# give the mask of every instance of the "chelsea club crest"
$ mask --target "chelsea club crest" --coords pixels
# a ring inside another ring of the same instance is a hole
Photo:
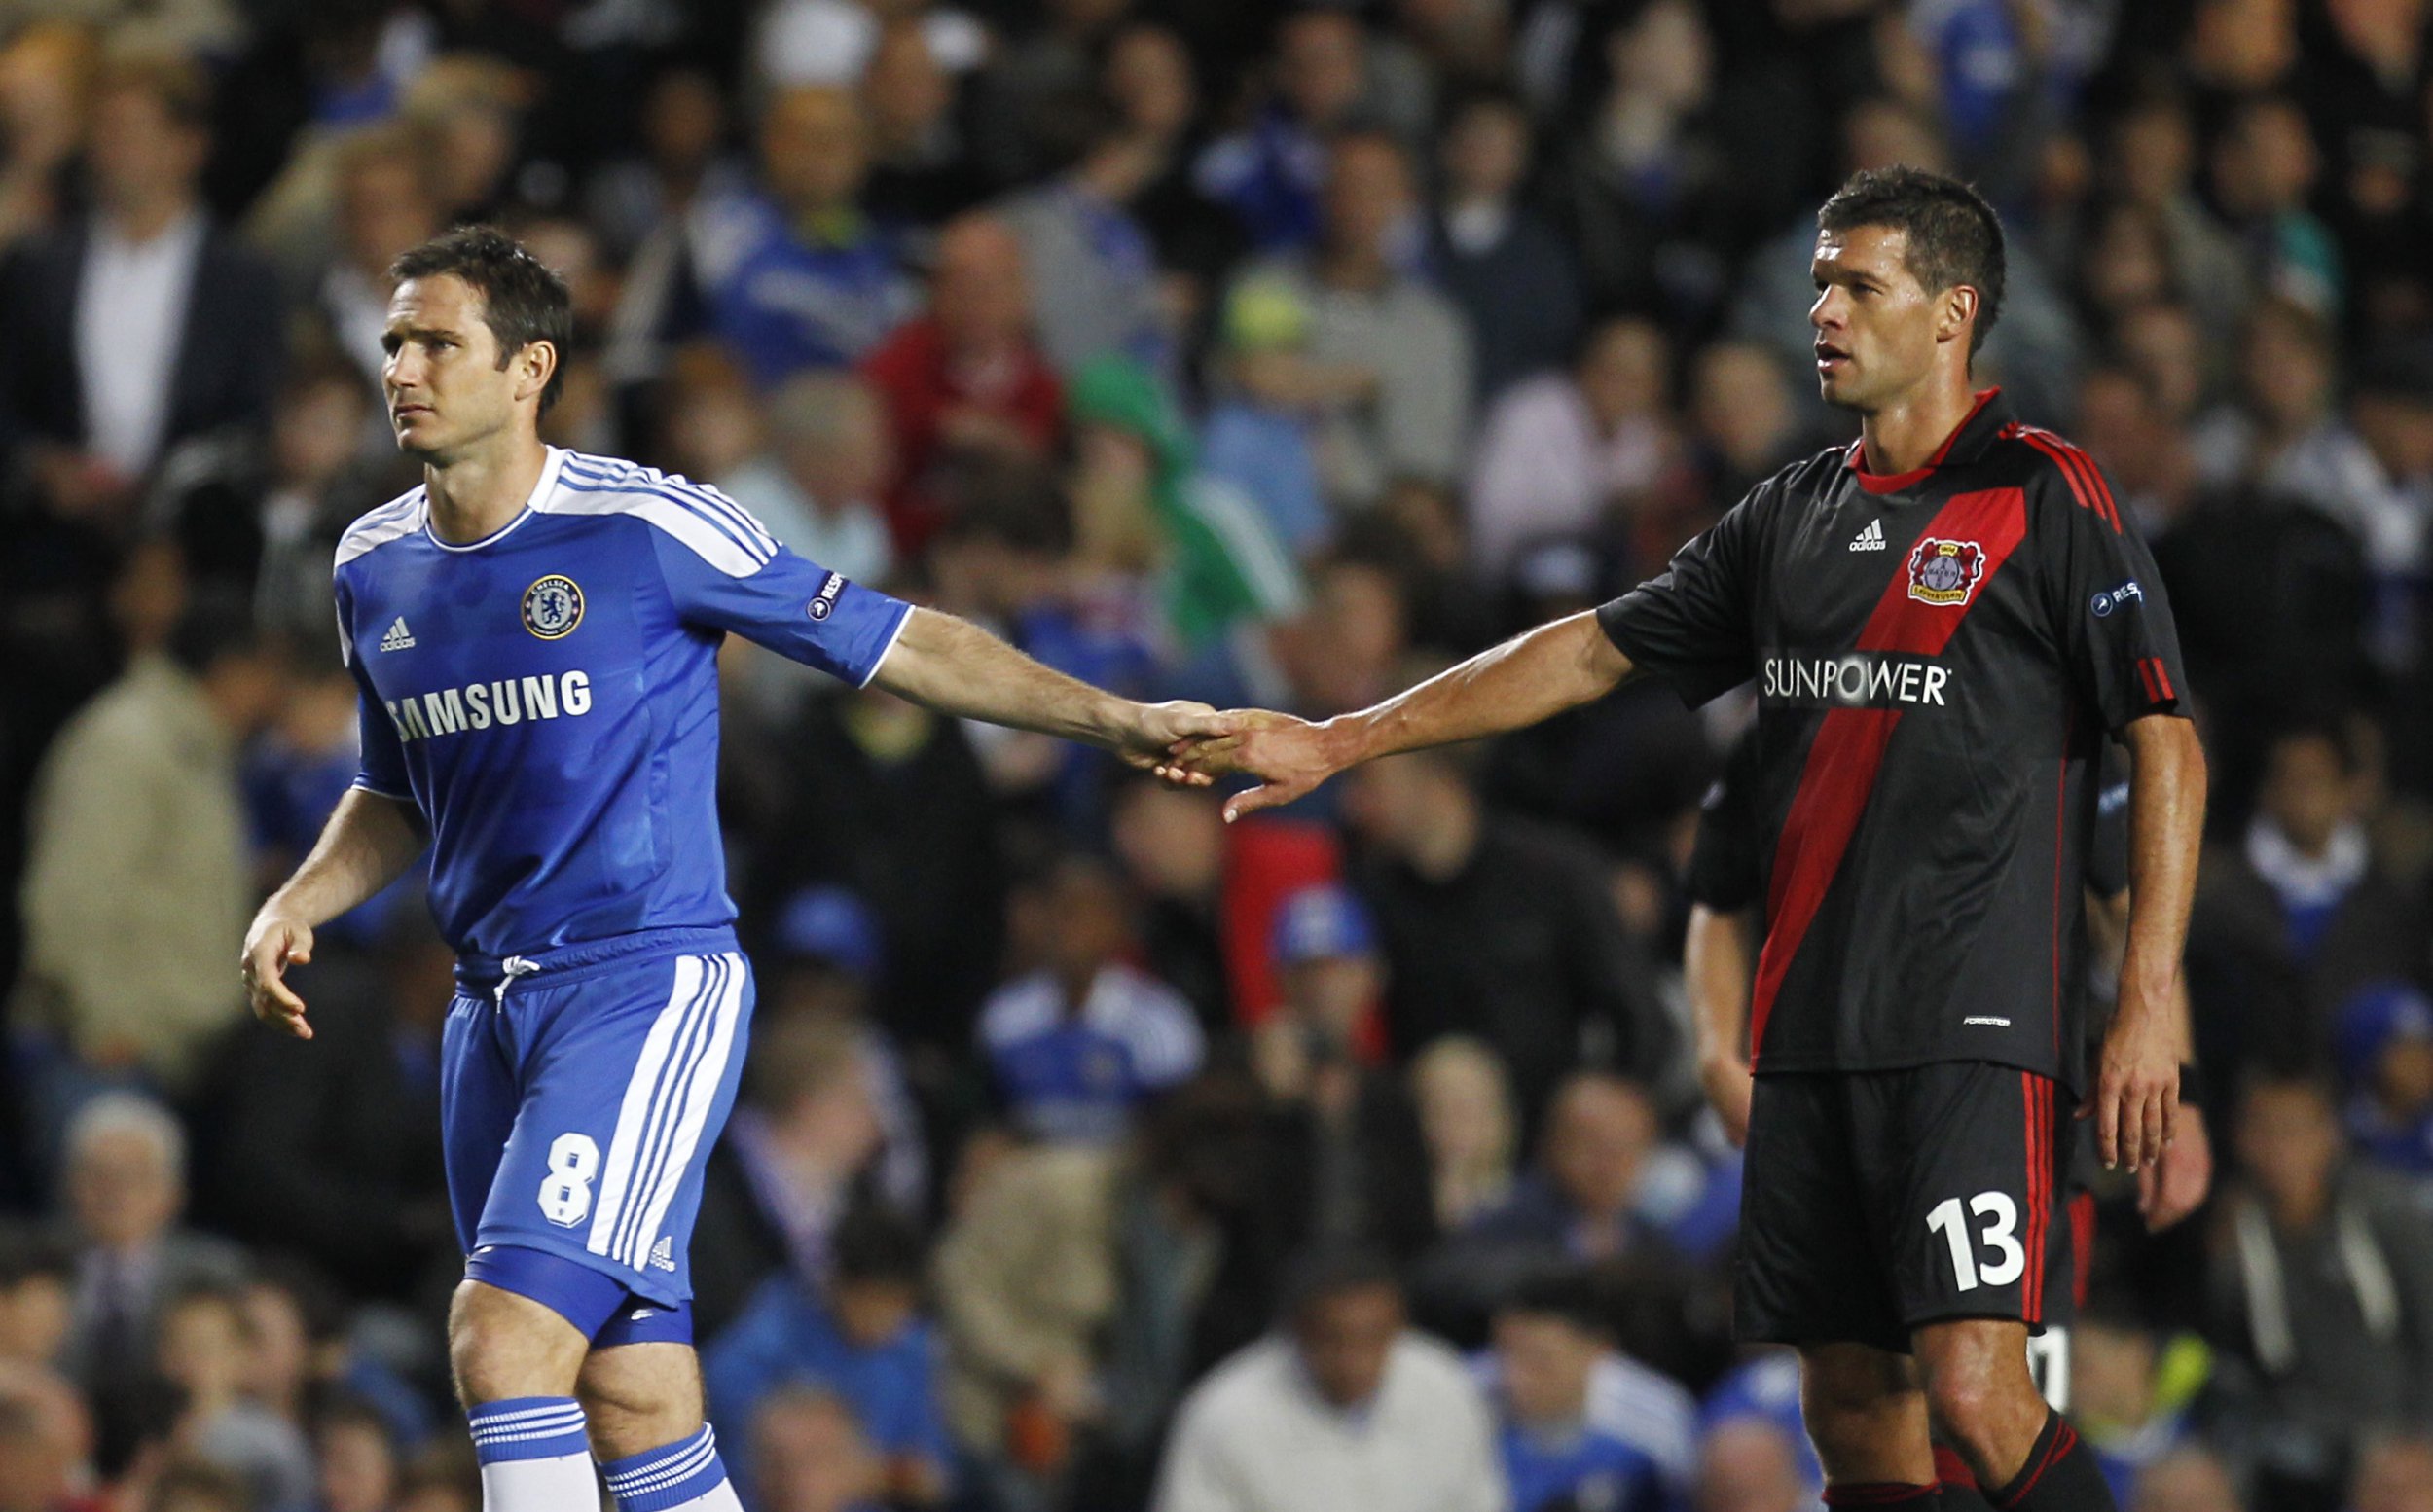
[[[538,579],[527,590],[522,602],[522,617],[525,627],[536,637],[546,640],[560,639],[573,631],[581,622],[584,610],[584,597],[579,586],[569,578],[560,575],[550,575]]]

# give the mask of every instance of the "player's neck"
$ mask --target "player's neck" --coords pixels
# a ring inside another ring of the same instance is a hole
[[[1863,416],[1864,466],[1874,475],[1899,475],[1925,467],[1972,412],[1976,401],[1965,372],[1934,374],[1895,401]]]
[[[441,462],[425,461],[424,474],[431,530],[442,542],[460,545],[481,541],[502,529],[520,514],[534,490],[547,464],[547,450],[535,437],[524,436]]]

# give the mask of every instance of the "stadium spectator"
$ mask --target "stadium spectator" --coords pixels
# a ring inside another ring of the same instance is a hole
[[[2337,1064],[2346,1092],[2345,1127],[2358,1155],[2369,1163],[2414,1178],[2433,1177],[2433,1003],[2413,985],[2391,982],[2363,987],[2341,1006],[2334,1032]]]
[[[318,1512],[390,1512],[399,1500],[401,1470],[397,1447],[383,1419],[367,1405],[340,1398],[317,1412],[311,1428],[318,1470],[316,1492]]]
[[[1293,13],[1278,23],[1271,94],[1249,128],[1209,145],[1195,163],[1194,176],[1201,191],[1232,211],[1261,252],[1309,247],[1318,241],[1328,138],[1353,124],[1368,84],[1366,43],[1358,20],[1349,14],[1321,9]]]
[[[1590,536],[1652,490],[1679,457],[1680,436],[1670,412],[1671,353],[1667,340],[1653,321],[1624,316],[1594,328],[1569,369],[1536,375],[1511,386],[1488,413],[1478,440],[1468,490],[1468,529],[1471,549],[1487,572],[1500,578],[1511,571],[1523,550],[1547,540]]]
[[[2207,1384],[2206,1350],[2194,1335],[2164,1338],[2123,1310],[2107,1307],[2086,1309],[2069,1328],[2069,1380],[2074,1419],[2087,1424],[2084,1430],[2119,1506],[2129,1506],[2137,1487],[2159,1462],[2191,1442],[2198,1422],[2196,1399]]]
[[[325,342],[359,371],[368,391],[377,393],[385,357],[381,344],[391,282],[387,269],[396,256],[429,238],[444,227],[443,208],[431,180],[431,140],[402,126],[373,129],[340,142],[333,151],[334,209],[331,242],[326,255],[303,274],[308,281],[297,300],[319,325]]]
[[[1582,306],[1576,257],[1556,231],[1522,199],[1535,165],[1532,125],[1521,101],[1507,94],[1480,93],[1458,105],[1443,130],[1436,154],[1440,182],[1431,208],[1431,259],[1446,292],[1465,314],[1474,359],[1475,400],[1490,404],[1514,381],[1564,362],[1575,342]]]
[[[1486,1404],[1451,1350],[1405,1326],[1402,1296],[1389,1264],[1358,1251],[1322,1252],[1305,1262],[1291,1290],[1281,1331],[1221,1363],[1182,1403],[1152,1504],[1157,1512],[1308,1512],[1356,1504],[1381,1512],[1432,1507],[1448,1512],[1493,1512],[1507,1505]]]
[[[1112,1144],[1129,1133],[1144,1103],[1191,1078],[1205,1056],[1202,1032],[1190,1007],[1171,988],[1125,963],[1135,933],[1131,901],[1116,871],[1096,859],[1071,857],[1057,863],[1039,889],[1047,922],[1040,968],[1000,988],[981,1007],[978,1034],[998,1092],[1016,1129],[1032,1138],[1058,1143]]]
[[[1339,884],[1321,884],[1289,892],[1277,907],[1269,948],[1283,998],[1256,1029],[1252,1052],[1271,1100],[1284,1188],[1270,1199],[1293,1219],[1304,1247],[1353,1245],[1370,1246],[1404,1262],[1416,1257],[1437,1234],[1426,1149],[1416,1109],[1401,1080],[1380,1067],[1378,1009],[1384,981],[1374,925],[1357,897]]]
[[[198,195],[210,142],[207,87],[200,71],[171,57],[108,61],[91,86],[84,159],[91,179],[91,211],[84,220],[19,242],[0,262],[0,452],[16,453],[31,473],[39,502],[60,519],[114,532],[127,526],[141,485],[170,448],[207,433],[266,426],[283,347],[278,294],[272,269],[215,226]]]
[[[2354,735],[2338,721],[2286,724],[2270,745],[2257,812],[2236,851],[2216,858],[2197,905],[2204,925],[2193,938],[2192,951],[2240,960],[2252,981],[2293,992],[2302,1016],[2294,1024],[2254,1026],[2257,1032],[2295,1034],[2279,1047],[2319,1058],[2329,1047],[2338,1007],[2368,983],[2408,977],[2423,955],[2412,941],[2421,918],[2415,904],[2378,866],[2363,812],[2368,794]]]
[[[2243,1512],[2248,1504],[2220,1457],[2197,1448],[2186,1448],[2166,1456],[2140,1474],[2132,1498],[2124,1504],[2128,1512]]]
[[[1320,381],[1308,407],[1319,416],[1314,447],[1327,499],[1340,510],[1372,503],[1398,476],[1443,482],[1455,476],[1468,435],[1473,389],[1469,341],[1456,308],[1409,270],[1411,257],[1399,245],[1413,234],[1418,210],[1409,159],[1399,143],[1380,130],[1356,128],[1337,135],[1326,145],[1318,234],[1312,248],[1251,264],[1234,289],[1269,299],[1289,298],[1306,324],[1311,378]]]
[[[2424,1512],[2433,1505],[2433,1444],[2419,1433],[2380,1438],[2364,1448],[2351,1479],[2348,1503],[2353,1512]]]
[[[729,1133],[711,1154],[699,1216],[694,1307],[700,1336],[712,1339],[741,1312],[764,1276],[788,1271],[806,1284],[817,1284],[829,1270],[831,1235],[869,1176],[887,1136],[872,1091],[873,1075],[858,1026],[827,1018],[792,1013],[762,1024]]]
[[[0,1360],[49,1368],[59,1363],[73,1321],[73,1255],[67,1244],[56,1238],[21,1226],[0,1233]]]
[[[942,1393],[950,1426],[995,1494],[1033,1503],[1051,1497],[1072,1469],[1074,1440],[1108,1410],[1100,1379],[1104,1340],[1121,1299],[1115,1236],[1118,1155],[1095,1145],[1036,1145],[1001,1154],[981,1169],[942,1236],[933,1265],[937,1303],[948,1345]]]
[[[1514,1512],[1596,1505],[1626,1511],[1678,1505],[1689,1480],[1693,1408],[1680,1386],[1615,1351],[1591,1280],[1582,1273],[1551,1271],[1524,1282],[1495,1309],[1492,1350],[1478,1363],[1478,1374],[1498,1416],[1500,1449]]]
[[[1365,766],[1347,783],[1342,801],[1352,828],[1363,845],[1352,879],[1377,914],[1388,967],[1387,1028],[1393,1045],[1420,1046],[1446,1032],[1472,1034],[1495,1048],[1509,1072],[1524,1129],[1535,1129],[1555,1088],[1592,1041],[1604,1045],[1616,1065],[1657,1073],[1672,1051],[1670,1026],[1648,993],[1644,968],[1616,913],[1596,858],[1574,839],[1487,812],[1458,755],[1424,751]]]
[[[304,978],[328,996],[335,1011],[309,1045],[243,1024],[218,1047],[197,1092],[197,1105],[208,1111],[197,1146],[197,1206],[216,1226],[253,1244],[305,1257],[361,1296],[407,1298],[454,1241],[438,1152],[423,1135],[439,1115],[436,1066],[443,1017],[454,995],[447,949],[419,918],[400,919],[375,956],[345,952],[342,935],[327,946],[330,958],[309,968]]]
[[[1110,103],[1087,89],[1050,103],[1038,132],[1057,171],[1054,177],[1008,198],[999,210],[1020,238],[1032,279],[1040,342],[1049,361],[1068,381],[1094,359],[1121,356],[1163,375],[1173,369],[1174,350],[1161,304],[1152,244],[1131,208],[1159,165],[1155,148],[1140,140]]]
[[[1794,1436],[1763,1417],[1737,1417],[1719,1423],[1707,1433],[1701,1445],[1697,1492],[1694,1503],[1696,1512],[1810,1512],[1817,1504],[1814,1492],[1801,1474]]]
[[[2206,208],[2197,191],[2199,136],[2186,100],[2165,89],[2155,89],[2129,101],[2111,120],[2098,168],[2107,190],[2160,218],[2174,284],[2197,305],[2208,330],[2223,331],[2235,323],[2250,298],[2246,270],[2234,240]]]
[[[858,582],[886,582],[894,568],[893,549],[877,507],[880,486],[890,471],[885,414],[877,396],[860,380],[848,375],[807,374],[792,379],[769,397],[766,409],[767,450],[711,482],[747,508],[783,543],[801,555]]]
[[[1517,1117],[1505,1068],[1491,1048],[1476,1038],[1447,1034],[1429,1043],[1413,1060],[1408,1073],[1431,1167],[1436,1221],[1443,1232],[1459,1232],[1483,1213],[1502,1205],[1511,1190],[1519,1139]]]
[[[944,13],[933,11],[922,16],[901,17],[881,25],[859,93],[872,130],[873,166],[863,199],[871,214],[912,226],[933,228],[978,206],[994,187],[975,163],[958,112],[959,89],[948,60],[956,45],[952,38],[941,40],[929,21]]]
[[[252,889],[237,767],[240,744],[273,713],[284,691],[280,650],[257,634],[242,607],[201,597],[180,619],[164,654],[140,656],[61,733],[46,759],[29,807],[30,846],[20,906],[26,925],[26,971],[37,1013],[91,1070],[148,1077],[180,1090],[191,1080],[207,1040],[241,1017],[243,999],[226,965],[241,939]]]
[[[2346,272],[2331,231],[2307,207],[2321,171],[2321,161],[2302,110],[2289,99],[2266,95],[2238,104],[2219,130],[2211,163],[2212,196],[2242,244],[2252,282],[2293,300],[2328,321],[2339,322],[2346,296]]]
[[[83,114],[82,92],[92,63],[93,38],[76,25],[54,21],[28,27],[0,47],[0,247],[54,225],[64,207],[66,169],[77,150],[77,127]]]
[[[1240,1009],[1228,976],[1222,896],[1229,842],[1219,815],[1197,796],[1146,778],[1122,779],[1109,805],[1110,846],[1139,900],[1139,939],[1143,962],[1151,976],[1168,984],[1190,1004],[1208,1040],[1219,1041]]]
[[[750,1425],[750,1460],[766,1512],[876,1512],[886,1505],[887,1470],[849,1405],[829,1391],[798,1386],[782,1390],[766,1401]]]
[[[315,1480],[309,1447],[299,1426],[244,1394],[247,1356],[252,1349],[240,1289],[223,1283],[193,1283],[169,1296],[161,1309],[158,1326],[158,1367],[163,1378],[183,1394],[178,1441],[201,1460],[240,1473],[252,1489],[254,1503],[276,1509],[308,1505]]]
[[[839,87],[802,86],[785,90],[770,100],[759,125],[760,195],[711,207],[699,270],[711,327],[761,389],[773,389],[800,372],[848,367],[881,344],[915,309],[914,290],[902,271],[900,249],[890,232],[872,221],[857,203],[869,162],[868,125],[853,92]]]
[[[862,372],[888,401],[896,461],[886,501],[898,550],[916,554],[934,533],[943,514],[935,473],[944,462],[967,455],[999,460],[1037,461],[1062,436],[1062,390],[1032,335],[1032,296],[1020,240],[1003,219],[972,213],[951,223],[939,234],[927,314],[906,324],[863,361]]]
[[[2230,1200],[2212,1287],[2213,1335],[2252,1375],[2243,1391],[2251,1410],[2269,1414],[2276,1432],[2258,1448],[2270,1470],[2289,1481],[2329,1489],[2347,1451],[2369,1433],[2416,1422],[2433,1389],[2433,1239],[2417,1206],[2345,1158],[2334,1095],[2327,1085],[2302,1072],[2263,1069],[2250,1074],[2234,1122],[2241,1177]]]
[[[165,1108],[136,1094],[113,1091],[91,1098],[67,1127],[60,1185],[68,1210],[67,1235],[76,1247],[74,1311],[59,1363],[92,1397],[107,1419],[131,1412],[130,1397],[149,1365],[149,1347],[169,1301],[191,1285],[235,1283],[242,1271],[243,1255],[225,1242],[182,1227],[186,1186],[186,1134]]]
[[[919,1311],[925,1270],[920,1234],[883,1207],[865,1206],[847,1215],[835,1230],[824,1285],[785,1272],[768,1279],[704,1354],[703,1373],[711,1416],[718,1421],[753,1422],[765,1404],[789,1386],[831,1390],[851,1408],[865,1437],[884,1462],[888,1500],[897,1506],[932,1506],[947,1495],[952,1454],[939,1405],[934,1334]],[[752,1481],[738,1477],[738,1496],[754,1496]]]

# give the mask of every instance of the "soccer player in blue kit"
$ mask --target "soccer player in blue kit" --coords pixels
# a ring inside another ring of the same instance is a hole
[[[537,421],[557,392],[571,321],[565,286],[508,236],[476,227],[452,232],[400,257],[384,333],[383,386],[398,446],[424,464],[424,485],[355,522],[335,553],[341,646],[360,693],[362,768],[310,854],[251,923],[241,964],[257,1016],[309,1039],[306,1005],[282,979],[287,964],[310,960],[315,927],[379,891],[430,847],[430,904],[459,961],[443,1048],[443,1120],[449,1191],[467,1266],[449,1317],[451,1362],[482,1467],[486,1512],[592,1512],[596,1459],[622,1512],[740,1512],[704,1412],[689,1315],[688,1247],[706,1158],[728,1115],[744,1057],[753,985],[734,933],[715,809],[718,645],[731,630],[857,685],[875,685],[943,712],[1085,740],[1152,768],[1177,741],[1235,728],[1202,704],[1135,704],[1050,670],[963,621],[900,602],[794,556],[718,491],[630,463],[543,446]]]

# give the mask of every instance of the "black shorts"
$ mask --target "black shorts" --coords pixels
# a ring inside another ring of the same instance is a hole
[[[1851,1341],[1906,1353],[1914,1327],[1959,1316],[2012,1318],[2042,1328],[2061,1211],[2060,1189],[2072,1109],[2069,1092],[2047,1077],[1991,1062],[1954,1062],[1890,1071],[1761,1074],[1756,1080],[1745,1172],[1735,1298],[1736,1331],[1746,1340],[1807,1345]]]

